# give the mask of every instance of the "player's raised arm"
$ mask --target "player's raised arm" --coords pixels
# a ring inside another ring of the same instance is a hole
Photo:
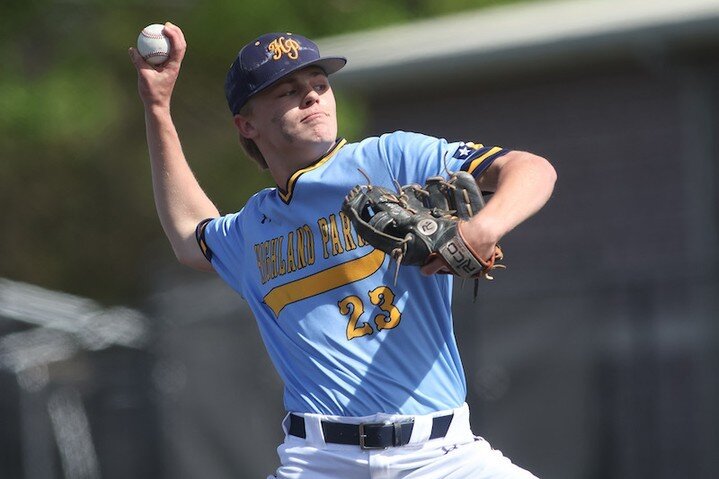
[[[172,94],[186,49],[186,43],[181,28],[166,22],[163,33],[168,37],[171,45],[169,59],[161,65],[153,66],[144,61],[136,49],[130,48],[129,53],[138,73],[138,91],[144,105],[147,141],[150,155],[154,197],[159,219],[177,257],[180,262],[197,269],[211,271],[212,267],[203,255],[196,242],[194,234],[197,224],[204,218],[219,216],[218,210],[200,187],[185,158],[176,129],[171,118],[170,103]]]

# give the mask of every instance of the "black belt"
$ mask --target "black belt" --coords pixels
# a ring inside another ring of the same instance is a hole
[[[390,447],[402,446],[409,443],[414,424],[413,420],[393,423],[375,423],[349,424],[325,421],[321,422],[325,442],[330,443],[360,446],[363,449],[384,449]],[[432,427],[429,439],[434,439],[444,437],[448,430],[454,414],[436,417],[432,421]],[[289,434],[301,438],[306,438],[305,422],[303,417],[294,414],[290,414]]]

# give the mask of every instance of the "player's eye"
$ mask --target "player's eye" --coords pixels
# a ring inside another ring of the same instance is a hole
[[[327,90],[327,85],[325,84],[319,84],[315,86],[314,89],[319,92],[323,92]]]
[[[293,88],[291,89],[279,91],[278,97],[287,97],[292,95],[296,93],[297,90]]]

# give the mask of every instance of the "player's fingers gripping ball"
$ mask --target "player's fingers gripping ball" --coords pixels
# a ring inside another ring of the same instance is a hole
[[[351,220],[358,234],[368,243],[390,255],[399,263],[421,266],[438,256],[452,274],[465,278],[493,278],[488,274],[494,269],[505,267],[498,262],[504,257],[498,245],[490,258],[480,258],[471,248],[462,236],[459,226],[460,221],[469,219],[484,206],[482,196],[474,178],[468,173],[461,171],[450,174],[449,180],[439,177],[429,178],[423,187],[415,184],[398,187],[398,192],[370,184],[353,187],[343,202],[343,211]]]
[[[160,24],[151,24],[144,28],[139,34],[137,42],[137,50],[145,61],[152,65],[159,65],[165,62],[169,58],[170,48],[171,48],[169,39],[163,34],[164,25]]]

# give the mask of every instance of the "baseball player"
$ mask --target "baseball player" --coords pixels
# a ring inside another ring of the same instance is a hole
[[[501,237],[544,205],[552,191],[556,173],[546,160],[532,154],[467,142],[450,142],[416,133],[398,131],[352,143],[338,136],[335,102],[328,76],[345,66],[345,57],[321,57],[315,43],[292,32],[264,34],[243,47],[229,69],[224,89],[240,141],[248,155],[270,173],[277,186],[259,191],[237,212],[222,216],[197,183],[184,156],[170,114],[170,99],[186,48],[182,30],[168,22],[164,29],[173,46],[170,60],[159,69],[146,64],[132,48],[129,53],[138,72],[140,95],[144,105],[156,207],[163,227],[181,264],[217,273],[251,305],[270,356],[284,383],[285,441],[278,449],[281,464],[270,478],[292,479],[433,478],[534,478],[470,431],[465,378],[453,332],[451,308],[452,277],[438,272],[447,266],[436,259],[421,267],[403,266],[395,279],[394,259],[358,236],[342,206],[345,196],[357,183],[366,183],[363,170],[373,184],[395,189],[395,184],[424,183],[427,178],[460,169],[471,173],[482,188],[495,194],[481,211],[458,228],[468,247],[478,258],[490,256]]]

